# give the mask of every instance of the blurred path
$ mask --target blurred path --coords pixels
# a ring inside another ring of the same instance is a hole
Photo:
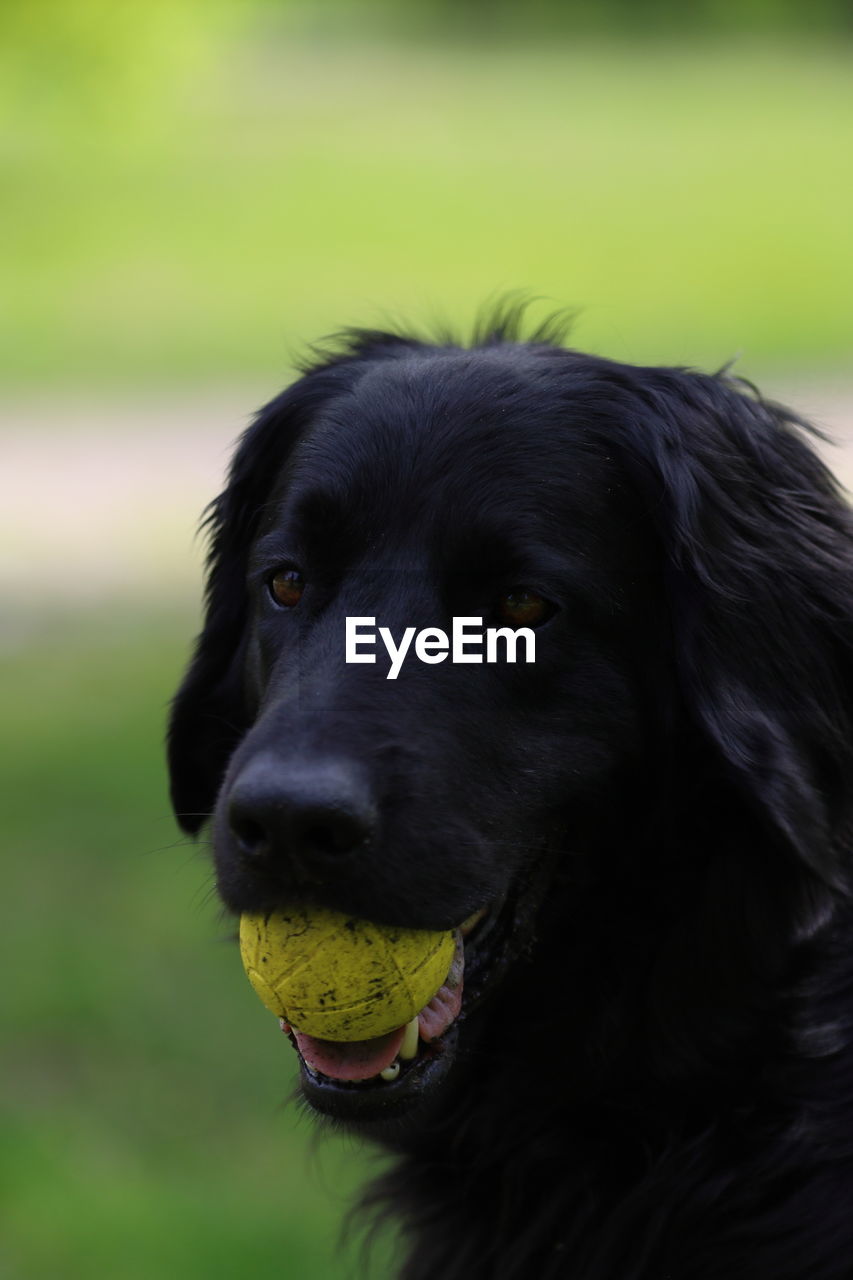
[[[205,505],[221,488],[231,448],[261,398],[255,393],[228,392],[215,399],[179,395],[147,400],[136,396],[131,402],[22,401],[0,407],[0,472],[3,478],[3,498],[0,504],[0,590],[21,606],[63,596],[82,605],[117,595],[130,599],[138,593],[173,596],[189,588],[197,594],[204,548],[195,531]]]
[[[212,399],[178,394],[126,402],[22,401],[1,407],[0,449],[3,496],[0,506],[0,585],[5,603],[22,609],[50,602],[86,605],[114,597],[166,599],[186,595],[191,602],[198,601],[203,544],[194,534],[204,506],[220,489],[232,443],[265,396],[237,388]],[[853,492],[853,386],[833,389],[811,385],[781,387],[765,384],[763,392],[792,406],[842,443],[823,452],[842,480]]]

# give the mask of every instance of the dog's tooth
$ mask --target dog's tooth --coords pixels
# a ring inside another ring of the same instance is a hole
[[[483,907],[467,918],[459,927],[460,931],[464,937],[474,929],[477,924],[481,921],[486,914],[488,909],[487,907]]]
[[[395,1061],[379,1073],[382,1079],[389,1082],[395,1080],[398,1076],[400,1072],[400,1064],[399,1060],[395,1060]]]
[[[406,1025],[404,1036],[399,1051],[399,1058],[408,1062],[417,1056],[419,1037],[419,1027],[418,1014]]]

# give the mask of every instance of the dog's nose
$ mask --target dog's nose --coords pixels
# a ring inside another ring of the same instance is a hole
[[[243,858],[255,861],[293,857],[308,870],[318,862],[340,859],[366,842],[375,827],[376,813],[368,780],[358,765],[336,760],[285,762],[271,755],[258,755],[244,767],[233,784],[229,803],[228,816],[232,835]]]

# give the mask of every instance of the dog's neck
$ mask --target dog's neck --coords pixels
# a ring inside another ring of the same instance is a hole
[[[808,1223],[808,1203],[835,1242],[824,1260],[828,1269],[840,1250],[853,1257],[853,1229],[845,1174],[833,1172],[852,1139],[821,1116],[819,1098],[847,1095],[853,1113],[853,962],[838,941],[853,930],[853,912],[840,912],[837,921],[793,958],[787,982],[772,993],[772,1016],[758,1008],[753,1036],[743,1027],[745,1052],[729,1062],[683,1052],[678,1076],[675,1027],[663,1052],[653,1053],[654,1020],[636,998],[655,956],[635,955],[632,975],[619,991],[605,989],[618,976],[604,964],[570,975],[589,984],[588,998],[554,1009],[544,977],[556,961],[551,949],[541,949],[528,967],[470,1022],[454,1087],[414,1129],[385,1137],[397,1157],[390,1173],[367,1197],[376,1207],[387,1196],[414,1241],[404,1280],[524,1280],[530,1276],[568,1280],[659,1280],[668,1272],[711,1280],[742,1274],[761,1280],[795,1280],[823,1275],[822,1249]],[[837,1011],[842,990],[852,1018],[843,1026],[828,1021],[821,1004]],[[513,1009],[525,998],[525,1039],[514,1036]],[[807,1125],[803,1124],[803,1096],[817,1099]],[[451,1253],[449,1241],[469,1240],[463,1257]],[[808,1255],[798,1252],[797,1222],[808,1241]],[[526,1100],[517,1110],[505,1102],[515,1096]],[[790,1233],[790,1250],[779,1247],[784,1234]],[[533,1258],[534,1242],[548,1241]]]

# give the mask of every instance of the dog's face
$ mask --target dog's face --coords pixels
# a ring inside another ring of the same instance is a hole
[[[242,676],[252,725],[234,753],[217,800],[213,829],[219,891],[232,911],[270,909],[305,894],[329,907],[383,923],[451,930],[482,909],[488,912],[468,944],[465,982],[469,1004],[494,972],[506,918],[517,911],[569,824],[589,820],[590,792],[600,792],[642,741],[636,683],[637,584],[646,571],[615,468],[585,437],[582,420],[552,420],[547,404],[521,415],[529,374],[460,354],[455,360],[401,362],[369,371],[349,396],[318,411],[274,480],[247,557],[249,597]],[[410,651],[394,677],[383,645],[372,664],[345,662],[346,619],[368,617],[400,641],[407,628],[452,630],[454,617],[481,618],[483,626],[534,629],[535,661],[468,662],[426,663]],[[384,1107],[423,1088],[416,1062],[393,1085],[375,1080],[362,1089]],[[343,1113],[356,1103],[352,1085],[319,1084],[303,1064],[310,1095]],[[449,1043],[422,1057],[421,1068],[449,1066]]]
[[[217,508],[208,620],[193,669],[176,703],[171,741],[176,807],[193,829],[211,809],[215,865],[220,896],[233,912],[269,910],[302,899],[381,923],[445,930],[478,919],[467,940],[462,1010],[395,1080],[338,1081],[301,1061],[304,1092],[317,1108],[347,1119],[401,1114],[440,1090],[466,1034],[466,1019],[530,941],[538,905],[566,860],[583,860],[577,883],[606,879],[626,853],[611,851],[633,833],[625,807],[673,783],[661,753],[664,734],[687,733],[681,673],[661,535],[626,458],[624,434],[631,411],[647,412],[642,390],[613,379],[604,395],[598,365],[559,380],[555,351],[508,347],[475,352],[398,349],[325,367],[265,411],[239,452],[229,487]],[[400,643],[408,629],[438,628],[451,635],[454,618],[482,618],[482,627],[526,627],[535,634],[535,661],[470,662],[421,660],[411,644],[393,679],[384,644],[374,644],[375,663],[346,661],[347,619],[369,619]],[[702,678],[711,683],[720,675],[709,655]]]

